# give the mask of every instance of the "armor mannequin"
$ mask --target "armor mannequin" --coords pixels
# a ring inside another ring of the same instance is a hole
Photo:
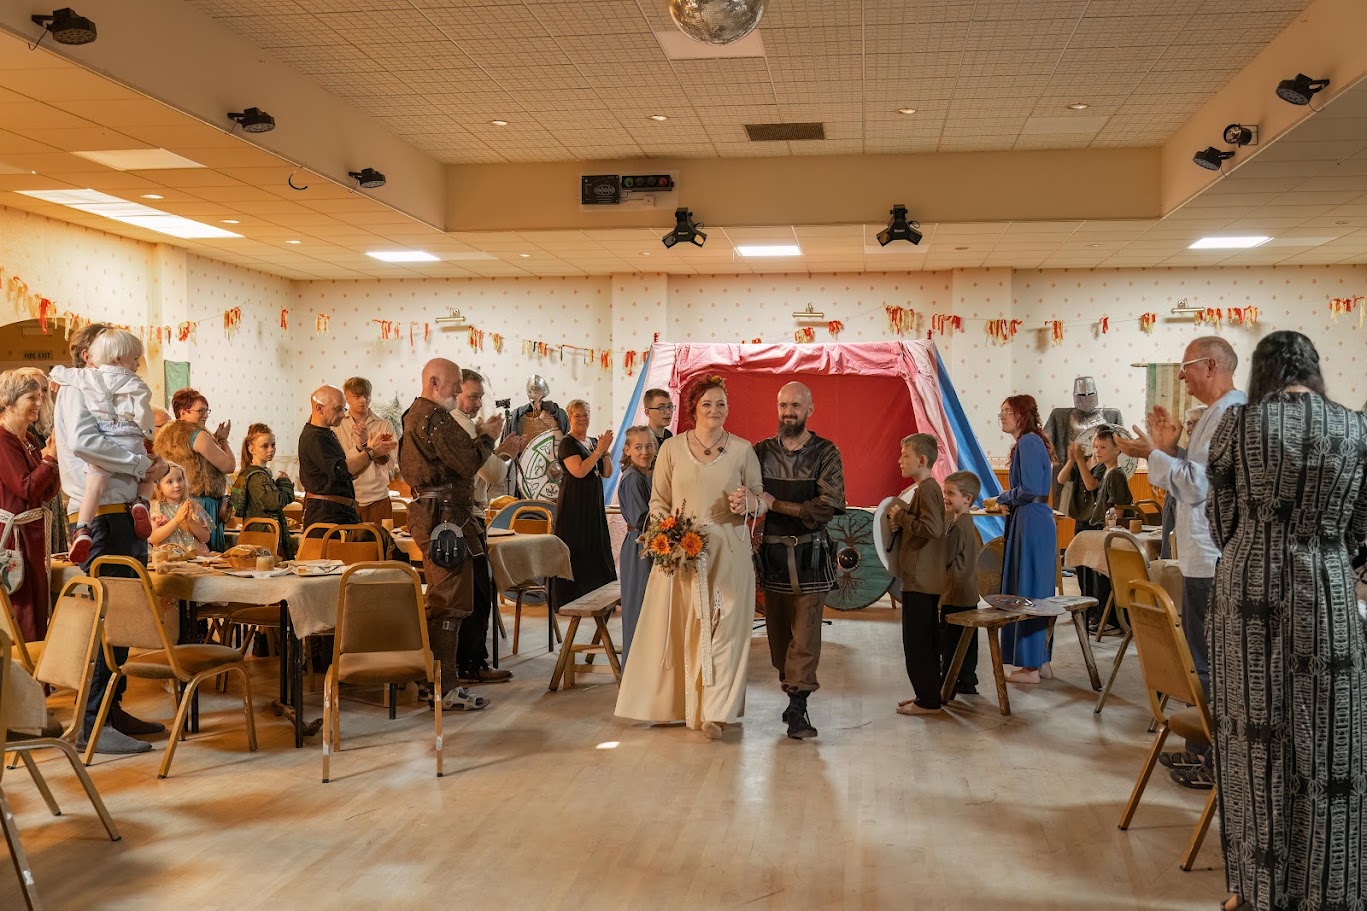
[[[1044,426],[1044,433],[1054,449],[1053,462],[1053,502],[1057,507],[1061,486],[1057,480],[1057,475],[1066,461],[1068,446],[1085,431],[1106,424],[1123,427],[1122,415],[1118,409],[1101,407],[1095,378],[1089,376],[1075,377],[1073,388],[1074,404],[1072,408],[1056,408],[1052,410]]]
[[[548,382],[541,375],[533,375],[526,384],[528,402],[514,410],[505,425],[503,435],[518,434],[522,437],[522,448],[528,446],[540,435],[549,430],[556,431],[555,438],[557,442],[568,432],[568,416],[560,406],[549,399],[550,389]],[[519,477],[519,494],[523,493]],[[519,459],[523,452],[519,448]]]

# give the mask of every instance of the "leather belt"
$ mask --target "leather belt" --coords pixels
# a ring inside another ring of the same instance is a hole
[[[1050,498],[1047,494],[1043,496],[1037,496],[1033,498],[1030,502],[1035,503],[1040,503],[1047,504],[1050,502]]]
[[[812,542],[817,536],[814,532],[799,536],[785,535],[764,535],[761,539],[762,543],[769,544],[784,544],[787,549],[787,566],[791,591],[795,594],[801,593],[801,587],[798,575],[795,554],[797,544]]]
[[[318,500],[337,504],[353,508],[357,508],[357,501],[353,498],[348,498],[334,495],[318,494],[305,492],[305,500]]]
[[[129,512],[129,504],[107,504],[98,507],[96,513],[97,517]],[[79,518],[79,513],[72,513],[68,515],[68,523],[76,523]]]

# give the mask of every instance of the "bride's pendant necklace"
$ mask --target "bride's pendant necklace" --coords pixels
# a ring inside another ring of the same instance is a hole
[[[719,455],[724,453],[725,449],[724,445],[718,448],[716,443],[722,442],[723,439],[729,437],[729,434],[724,431],[722,435],[715,441],[711,444],[705,446],[695,430],[693,433],[694,439],[703,450],[704,455],[711,455],[713,451],[713,447],[716,447]]]

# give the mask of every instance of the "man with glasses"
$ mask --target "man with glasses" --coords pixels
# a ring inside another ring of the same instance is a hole
[[[659,445],[673,435],[669,428],[674,412],[675,407],[667,390],[657,388],[653,388],[646,391],[644,395],[644,406],[647,418],[647,425],[656,439],[656,449],[658,453]]]
[[[1185,458],[1179,456],[1177,444],[1183,429],[1166,409],[1157,405],[1147,418],[1147,434],[1135,426],[1135,440],[1116,439],[1122,451],[1134,457],[1147,459],[1151,484],[1165,489],[1175,501],[1178,562],[1183,575],[1182,624],[1203,688],[1210,693],[1205,627],[1220,550],[1213,541],[1206,516],[1206,501],[1209,490],[1207,469],[1211,440],[1228,407],[1246,402],[1246,395],[1234,387],[1234,375],[1239,359],[1230,344],[1217,336],[1197,338],[1185,350],[1179,375],[1191,396],[1208,406],[1191,431]],[[1184,751],[1163,754],[1160,759],[1177,783],[1206,791],[1214,786],[1209,747],[1198,749],[1189,741]]]

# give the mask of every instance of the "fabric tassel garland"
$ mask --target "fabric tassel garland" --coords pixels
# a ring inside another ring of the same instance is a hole
[[[329,333],[330,315],[326,314],[317,314],[315,318],[315,334],[324,334]]]
[[[282,307],[280,314],[279,325],[282,330],[288,330],[288,320],[289,310]]]
[[[637,358],[637,351],[630,350],[624,353],[623,365],[624,369],[628,376],[634,375]]]
[[[1247,328],[1255,327],[1260,313],[1259,308],[1250,305],[1249,307],[1227,308],[1227,315],[1230,322]]]
[[[1152,332],[1156,324],[1157,318],[1157,314],[1152,312],[1147,312],[1140,315],[1139,320],[1139,324],[1141,331],[1148,333]]]
[[[810,327],[805,327],[795,331],[794,338],[796,343],[807,343],[814,342],[815,336],[814,329]]]
[[[491,334],[491,342],[495,353],[502,353],[504,340],[502,335],[496,332]]]
[[[908,331],[915,331],[916,315],[914,310],[897,306],[885,306],[885,311],[887,315],[890,329],[893,333],[900,336]]]
[[[1022,324],[1021,320],[996,319],[987,321],[986,330],[989,337],[999,344],[1005,344],[1013,340]]]
[[[599,357],[601,370],[611,370],[612,352],[609,350],[601,352]]]
[[[1361,294],[1353,297],[1334,298],[1329,301],[1331,318],[1336,323],[1340,315],[1351,315],[1355,309],[1358,313],[1358,328],[1362,327],[1364,314],[1367,310],[1363,305],[1365,298]]]
[[[1057,344],[1061,343],[1064,337],[1064,325],[1062,320],[1049,320],[1045,321],[1044,328],[1050,333],[1050,339],[1053,344]]]
[[[932,315],[931,322],[933,331],[941,335],[945,335],[952,331],[962,331],[963,321],[961,317],[952,314],[939,313]]]
[[[1223,313],[1221,309],[1217,308],[1206,308],[1195,314],[1195,324],[1199,326],[1206,325],[1211,325],[1218,328],[1223,320]]]
[[[1100,334],[1104,335],[1109,333],[1109,316],[1103,316],[1098,324]]]
[[[839,334],[843,331],[844,327],[842,322],[838,320],[833,320],[828,322],[827,327],[832,337],[838,338]]]
[[[223,322],[225,334],[229,339],[233,338],[240,325],[242,312],[240,307],[235,307],[224,312],[223,317]]]

